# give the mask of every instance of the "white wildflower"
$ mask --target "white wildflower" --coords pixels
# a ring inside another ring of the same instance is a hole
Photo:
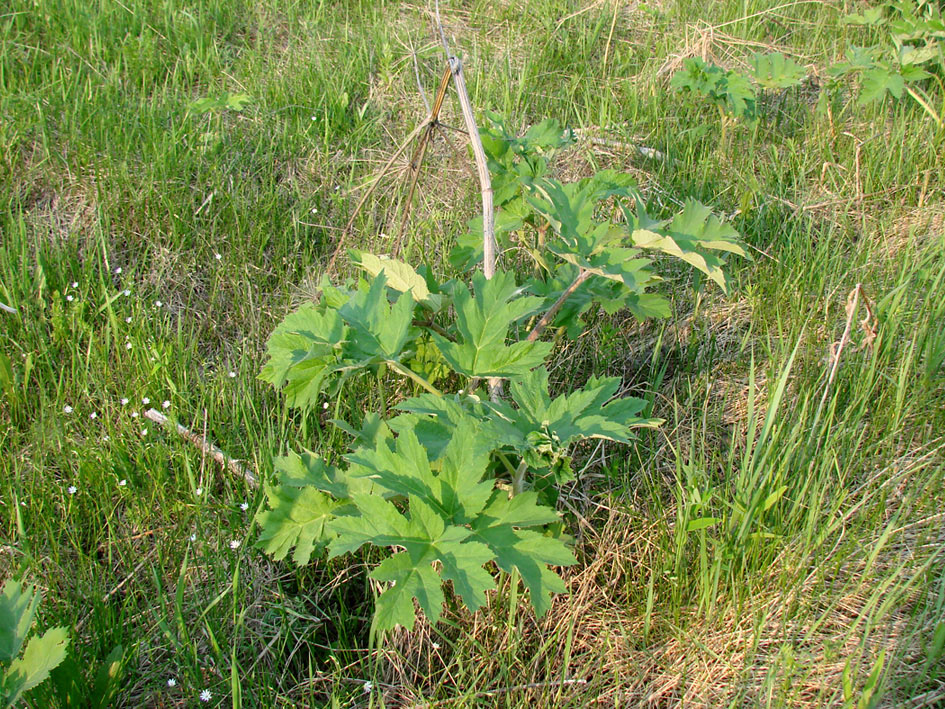
[[[127,481],[126,479],[122,479],[118,482],[118,486],[120,487],[124,487],[127,485]]]
[[[208,702],[212,699],[212,694],[209,689],[205,689],[200,693],[199,697],[202,702]]]
[[[122,269],[121,267],[117,267],[113,270],[116,275],[120,275],[122,273]]]
[[[67,489],[68,494],[73,495],[77,494],[77,487],[74,485],[70,485]]]
[[[164,400],[162,403],[162,408],[166,410],[167,409],[171,406],[171,402],[168,400]]]
[[[69,405],[65,405],[63,408],[64,413],[69,414],[73,412],[73,407]]]
[[[147,397],[143,397],[142,402],[144,405],[148,405],[150,403],[150,399]]]
[[[373,683],[369,681],[368,681],[364,683],[363,687],[363,691],[366,695],[367,694],[371,693],[373,689]]]
[[[98,415],[97,412],[92,412],[91,414],[90,412],[89,418],[93,420],[96,419],[97,419]]]
[[[248,510],[249,504],[245,502],[244,502],[240,504],[240,509],[245,512],[246,511]]]
[[[70,302],[72,302],[74,299],[73,294],[72,296],[71,294],[66,296],[66,300]]]
[[[156,300],[155,303],[154,303],[157,308],[161,308],[163,304],[162,301],[158,300]]]
[[[230,540],[229,545],[230,549],[234,550],[238,549],[241,543],[240,540]]]
[[[129,403],[129,399],[126,397],[122,397],[120,401],[121,405],[124,406],[128,404]]]
[[[177,682],[175,678],[169,678],[167,681],[167,686],[172,688],[176,686]]]
[[[126,342],[125,346],[126,350],[131,350],[132,348],[132,343],[130,342]]]
[[[198,487],[197,489],[196,487],[195,493],[197,496],[201,496],[203,492],[203,491],[202,487]]]
[[[229,371],[228,373],[228,377],[231,378],[235,378],[236,376],[236,372],[234,371]]]
[[[77,284],[79,283],[74,281],[74,282],[71,283],[71,287],[73,288],[77,288],[79,284]]]

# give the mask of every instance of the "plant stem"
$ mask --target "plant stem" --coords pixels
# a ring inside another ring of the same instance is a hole
[[[541,318],[528,335],[526,341],[535,341],[540,335],[543,330],[552,320],[569,296],[572,295],[583,282],[593,274],[589,271],[585,270],[581,270],[579,274],[558,299]]]
[[[429,392],[439,396],[443,396],[442,392],[435,388],[432,384],[415,372],[393,360],[386,360],[387,366],[394,371],[411,379]]]
[[[380,398],[380,415],[382,420],[387,419],[387,397],[386,388],[384,382],[384,378],[387,368],[386,363],[382,362],[378,367],[377,375],[378,391]]]
[[[516,469],[512,481],[512,497],[516,496],[524,491],[524,483],[525,473],[527,469],[526,463],[523,459]]]

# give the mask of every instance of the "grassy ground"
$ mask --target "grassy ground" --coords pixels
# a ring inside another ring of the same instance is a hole
[[[0,577],[24,576],[44,589],[41,625],[70,627],[70,661],[32,700],[39,707],[81,697],[116,645],[125,659],[113,685],[120,706],[189,706],[208,688],[212,705],[279,706],[937,706],[945,702],[943,532],[945,449],[945,167],[942,130],[910,99],[862,108],[843,97],[817,104],[825,69],[849,45],[873,42],[879,32],[838,23],[854,2],[581,2],[561,0],[444,3],[443,20],[449,40],[463,53],[474,106],[499,112],[520,127],[549,116],[612,142],[581,141],[556,162],[561,173],[578,176],[607,165],[633,171],[656,212],[691,196],[728,215],[753,249],[755,261],[735,263],[733,293],[708,292],[697,302],[683,273],[667,284],[676,310],[670,321],[640,325],[625,317],[602,318],[556,356],[555,377],[576,379],[606,370],[651,399],[668,424],[631,450],[597,445],[579,454],[586,473],[564,500],[582,564],[566,572],[570,590],[540,622],[523,606],[510,617],[503,592],[475,616],[453,611],[442,624],[396,635],[380,652],[368,649],[367,556],[296,569],[254,552],[252,519],[262,495],[142,412],[158,407],[266,477],[273,456],[299,445],[329,450],[317,416],[299,417],[257,379],[267,335],[291,306],[307,297],[368,179],[424,114],[415,74],[432,93],[442,69],[440,44],[426,4],[367,2],[12,0],[0,13],[0,300],[19,311],[0,315]],[[776,103],[760,126],[729,124],[723,143],[716,111],[668,89],[669,77],[685,56],[699,55],[737,69],[752,50],[782,50],[809,68],[813,80]],[[408,239],[411,254],[446,271],[445,253],[479,202],[464,160],[440,140],[429,157]],[[383,252],[400,186],[391,180],[363,216],[355,241]],[[362,387],[337,402],[337,414],[355,421],[375,393]],[[856,284],[862,284],[851,344],[832,357],[848,319],[844,307]],[[243,110],[201,110],[193,101],[246,94]],[[620,142],[658,148],[668,160],[646,160]],[[458,125],[459,108],[449,98],[443,120]],[[721,523],[687,533],[690,521],[708,517]],[[860,326],[866,302],[876,319]]]

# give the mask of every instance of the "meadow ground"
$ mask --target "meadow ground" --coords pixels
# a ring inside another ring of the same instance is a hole
[[[668,422],[629,449],[600,443],[577,451],[583,474],[561,499],[581,563],[564,572],[570,590],[538,621],[525,603],[510,614],[504,591],[475,615],[452,609],[441,623],[394,634],[380,650],[369,648],[369,554],[297,567],[274,562],[253,547],[262,495],[178,434],[143,417],[153,406],[212,442],[266,480],[274,457],[299,446],[337,453],[342,442],[323,436],[324,413],[295,413],[258,377],[268,334],[290,308],[309,297],[368,179],[426,114],[417,80],[433,93],[444,63],[431,9],[426,3],[253,0],[10,0],[0,12],[0,300],[18,312],[0,311],[0,577],[23,577],[43,589],[40,626],[66,625],[72,638],[69,660],[29,698],[34,706],[79,705],[118,645],[119,670],[100,686],[102,702],[128,706],[197,706],[205,689],[213,706],[942,706],[945,702],[945,497],[945,152],[943,127],[910,95],[862,107],[843,86],[826,96],[827,70],[849,47],[883,42],[885,29],[840,23],[862,3],[736,0],[624,2],[553,0],[442,3],[446,37],[463,58],[472,101],[522,129],[549,116],[578,130],[579,141],[556,159],[555,169],[573,178],[608,166],[632,172],[655,213],[695,197],[727,217],[750,245],[754,260],[731,260],[732,291],[694,293],[690,274],[678,269],[665,285],[675,311],[669,320],[639,324],[627,315],[596,316],[584,335],[555,352],[556,379],[615,374]],[[684,58],[694,55],[737,70],[756,51],[781,51],[807,68],[804,86],[769,96],[757,124],[734,120],[668,86]],[[406,256],[449,274],[446,252],[479,205],[466,153],[440,139],[427,157],[406,241]],[[386,180],[358,221],[351,243],[385,252],[403,182]],[[376,393],[362,382],[332,401],[331,415],[357,421]],[[933,80],[926,86],[933,113],[943,114],[943,91]],[[452,92],[443,110],[444,124],[462,122]],[[857,286],[858,313],[850,319],[845,306]],[[665,159],[642,156],[635,145],[658,149]]]

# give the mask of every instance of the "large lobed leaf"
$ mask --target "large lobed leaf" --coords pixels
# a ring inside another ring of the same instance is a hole
[[[461,419],[453,432],[455,445],[449,445],[436,465],[430,463],[426,450],[411,429],[401,433],[393,447],[384,439],[372,449],[360,449],[350,456],[353,471],[370,479],[377,487],[408,499],[405,510],[378,495],[353,494],[351,500],[358,513],[336,518],[327,525],[334,538],[329,545],[332,557],[355,551],[365,544],[403,549],[377,566],[371,577],[392,584],[378,597],[374,629],[387,630],[399,625],[414,627],[414,598],[432,623],[440,618],[444,597],[441,585],[447,581],[473,612],[485,603],[485,592],[494,587],[490,573],[483,566],[494,559],[504,569],[518,568],[530,590],[536,609],[543,613],[549,593],[564,587],[546,564],[573,564],[573,557],[562,542],[522,528],[546,525],[559,519],[554,509],[537,506],[532,495],[508,502],[507,493],[494,489],[493,481],[484,478],[490,458],[473,444],[479,434],[472,419]]]
[[[452,342],[437,333],[431,334],[443,355],[455,372],[474,377],[510,377],[520,375],[541,364],[550,351],[551,345],[546,343],[521,341],[507,346],[506,341],[510,326],[526,316],[534,313],[541,304],[541,300],[534,297],[521,297],[512,275],[501,271],[488,280],[478,272],[473,278],[473,294],[462,284],[456,287],[453,294],[456,313],[457,342]]]

